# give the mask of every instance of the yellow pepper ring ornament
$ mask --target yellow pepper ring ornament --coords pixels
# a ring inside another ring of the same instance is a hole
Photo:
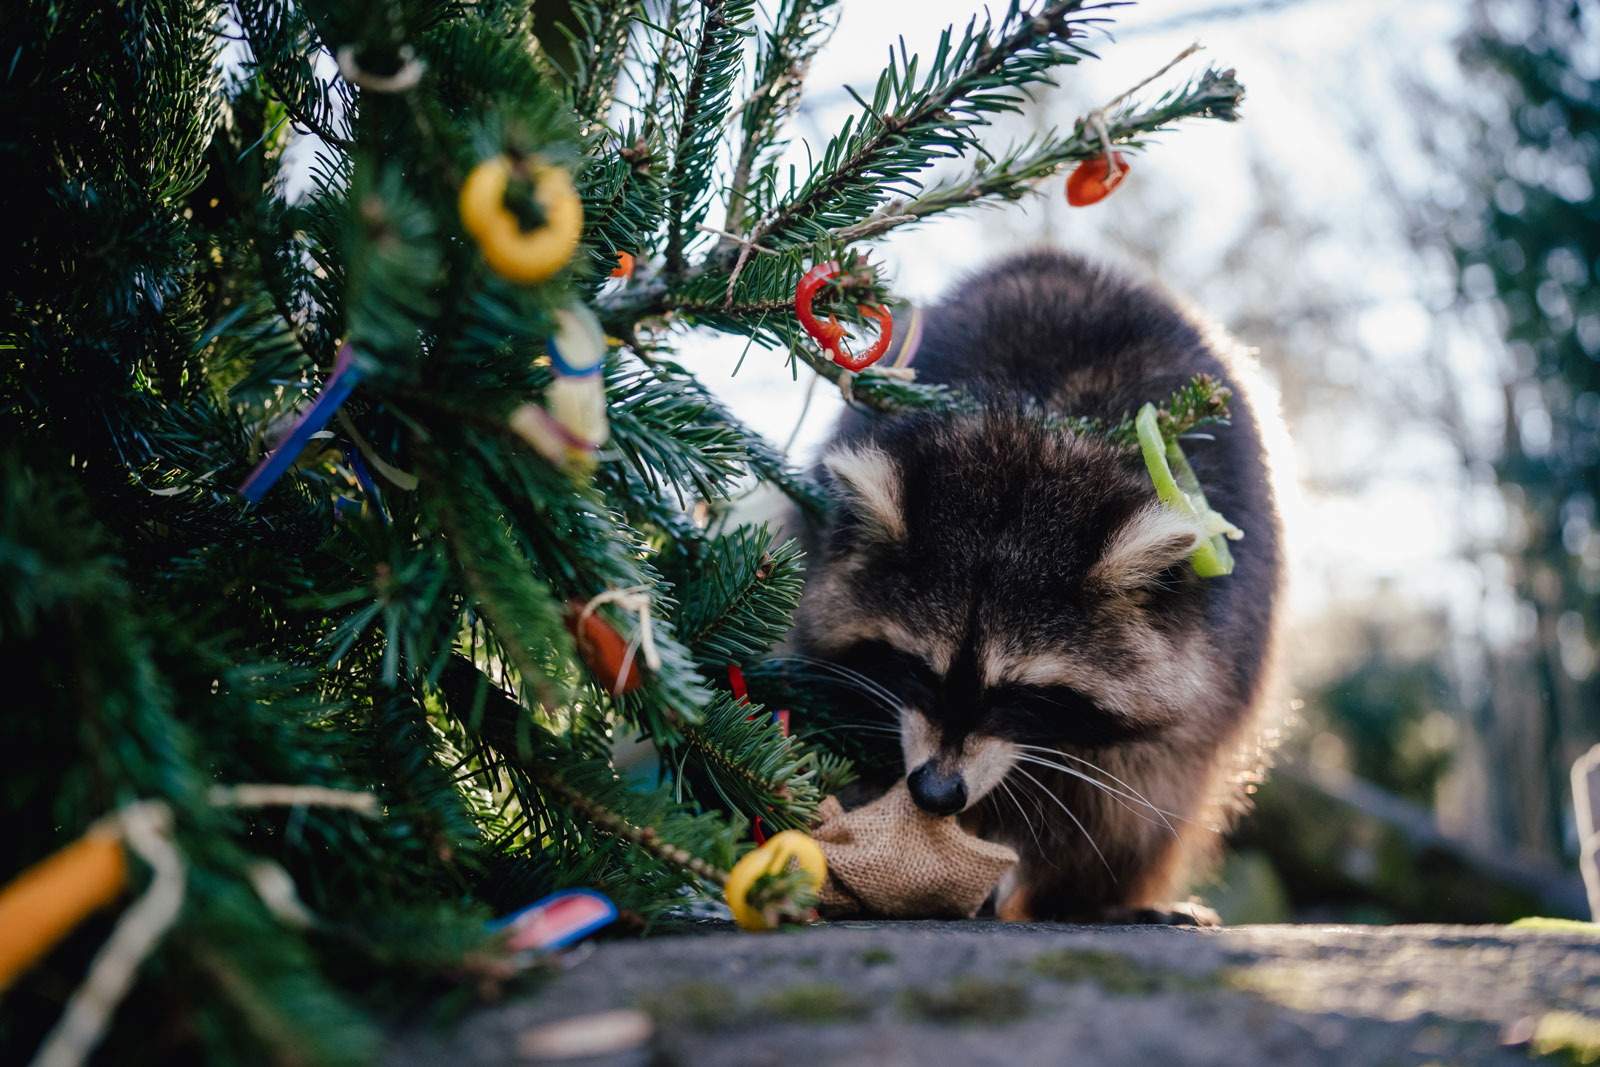
[[[579,242],[583,221],[582,203],[566,170],[552,165],[523,164],[533,185],[533,198],[544,215],[544,224],[530,231],[523,231],[517,217],[504,203],[506,191],[517,165],[507,155],[500,155],[481,162],[470,172],[460,191],[459,210],[464,229],[477,241],[486,262],[499,275],[517,283],[534,284],[552,277],[569,261]]]
[[[752,906],[746,898],[750,890],[760,876],[783,872],[794,860],[798,869],[806,875],[814,890],[820,891],[827,872],[826,859],[819,845],[806,834],[796,830],[787,830],[774,835],[765,844],[743,857],[728,875],[724,896],[740,928],[756,933],[774,928],[761,909]]]

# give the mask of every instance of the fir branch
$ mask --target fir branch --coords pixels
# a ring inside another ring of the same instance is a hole
[[[955,156],[976,143],[973,130],[988,121],[988,114],[1017,109],[1022,87],[1048,81],[1051,67],[1077,62],[1088,51],[1072,41],[1078,26],[1094,20],[1082,16],[1087,0],[1053,0],[1034,12],[1022,11],[1019,0],[1013,0],[996,32],[991,21],[978,30],[974,19],[953,47],[951,28],[942,35],[927,77],[917,85],[917,58],[891,55],[890,66],[880,77],[871,103],[830,142],[811,178],[767,214],[761,232],[777,244],[806,242],[854,221],[881,201],[886,191],[899,184],[916,184],[913,176],[938,158]]]
[[[742,140],[727,191],[726,229],[739,230],[744,224],[747,209],[746,196],[752,172],[759,158],[777,148],[776,139],[783,122],[797,109],[803,88],[803,80],[813,58],[826,42],[834,24],[830,20],[839,0],[784,0],[775,18],[775,28],[767,37],[759,56],[753,86],[741,112]],[[718,245],[722,251],[735,245],[726,239]]]
[[[730,811],[761,819],[775,829],[807,827],[823,797],[817,787],[818,763],[814,753],[777,731],[764,708],[723,694],[707,708],[702,725],[683,730],[684,744],[680,746],[674,762],[682,766],[686,781],[702,801],[709,801],[708,792],[714,792]]]
[[[576,68],[568,78],[570,99],[575,112],[591,124],[604,126],[626,55],[632,22],[644,11],[643,0],[577,0],[572,6],[572,15],[580,30],[576,34],[563,24],[560,29],[570,42]]]
[[[578,182],[586,219],[590,221],[586,244],[593,268],[585,286],[585,295],[591,299],[618,264],[615,253],[626,252],[643,260],[666,211],[665,187],[659,175],[652,172],[648,164],[635,162],[634,157],[649,150],[641,132],[631,124],[618,140],[618,151],[606,153],[598,146],[591,151],[587,165],[581,170]]]
[[[337,133],[332,126],[336,111],[332,97],[340,99],[340,108],[348,116],[354,101],[343,79],[336,79],[327,87],[316,74],[313,59],[322,46],[308,14],[302,6],[274,0],[238,0],[231,5],[251,50],[250,66],[255,68],[275,99],[283,105],[292,120],[331,146],[344,151],[354,147],[354,139]]]
[[[574,751],[528,721],[528,711],[494,688],[475,666],[456,656],[443,674],[440,685],[447,701],[458,708],[480,705],[483,737],[534,783],[538,790],[579,817],[585,824],[622,839],[654,857],[715,885],[725,885],[731,842],[730,828],[668,807],[664,793],[631,797],[643,815],[652,816],[645,826],[620,811],[631,800],[606,761],[592,752]]]
[[[612,431],[611,448],[621,453],[643,483],[659,493],[664,483],[675,491],[681,505],[687,492],[706,500],[724,496],[743,473],[748,457],[746,440],[737,427],[721,420],[709,397],[699,390],[684,387],[683,380],[660,376],[653,368],[638,365],[626,366],[616,362],[607,373],[608,406]]]
[[[1173,441],[1201,426],[1216,423],[1226,424],[1232,415],[1228,407],[1233,391],[1210,374],[1200,373],[1165,400],[1157,409],[1157,424],[1164,440]],[[1108,425],[1105,420],[1050,413],[1042,416],[1044,424],[1051,429],[1071,434],[1099,436],[1124,447],[1137,447],[1139,442],[1134,413],[1129,413],[1116,423]]]
[[[489,501],[458,499],[459,491],[428,460],[418,464],[418,473],[432,502],[432,507],[475,608],[494,631],[535,703],[551,708],[563,705],[565,694],[552,678],[546,667],[535,658],[535,649],[556,647],[569,662],[576,657],[550,588],[533,576],[527,564],[507,541]]]
[[[1199,374],[1157,409],[1157,425],[1166,440],[1175,440],[1203,425],[1220,422],[1224,423],[1232,417],[1228,406],[1233,396],[1232,390],[1208,374]],[[1135,431],[1130,443],[1138,441]]]
[[[685,87],[669,182],[668,236],[665,269],[669,278],[680,277],[685,271],[684,248],[706,211],[706,190],[717,153],[723,119],[730,104],[743,52],[744,32],[740,27],[753,15],[754,0],[700,0],[702,11],[699,40],[695,48],[689,80]]]
[[[672,58],[674,45],[686,49],[687,45],[673,28],[681,23],[684,5],[690,0],[669,0],[662,26],[645,23],[661,35],[662,40],[656,55],[648,105],[644,110],[644,126],[648,141],[653,141],[662,128],[662,119],[666,115],[664,99],[668,94],[672,83]]]
[[[1016,200],[1036,190],[1037,185],[1067,165],[1102,156],[1104,147],[1097,133],[1081,118],[1070,135],[1058,140],[1053,133],[1024,142],[990,164],[982,160],[969,176],[941,183],[910,199],[897,198],[861,221],[835,230],[831,237],[844,244],[874,238],[895,227],[982,200]],[[1230,71],[1208,70],[1197,80],[1172,93],[1147,110],[1125,109],[1106,124],[1112,144],[1142,148],[1149,136],[1168,129],[1181,119],[1199,117],[1235,121],[1244,90]]]
[[[553,771],[541,767],[528,770],[541,789],[564,803],[598,829],[616,835],[657,858],[689,871],[702,880],[720,887],[726,886],[728,872],[676,845],[664,840],[654,828],[635,826],[621,816],[566,785]]]
[[[743,439],[749,468],[760,478],[777,486],[798,506],[811,515],[821,514],[827,507],[827,494],[807,475],[793,468],[782,454],[763,437],[751,429],[735,416],[688,371],[674,362],[658,358],[651,361],[651,368],[658,377],[677,383],[678,388],[692,392],[704,402],[705,417],[738,432]]]
[[[698,570],[679,579],[680,605],[674,620],[678,637],[709,676],[730,664],[745,665],[764,654],[788,632],[803,582],[800,547],[793,539],[777,546],[775,535],[765,527],[741,527],[708,543]]]
[[[696,324],[751,337],[755,343],[785,350],[846,393],[848,398],[883,412],[906,409],[929,410],[967,410],[971,405],[956,391],[941,385],[916,383],[874,366],[855,374],[832,362],[817,349],[814,341],[801,330],[793,312],[793,293],[804,265],[794,250],[780,257],[761,257],[747,264],[734,286],[733,301],[726,300],[727,276],[703,271],[662,299],[678,315]],[[815,309],[853,323],[863,321],[857,304],[883,302],[883,288],[858,261],[845,256],[843,276],[849,281],[826,301],[820,293]],[[761,294],[784,292],[785,297],[764,298]]]

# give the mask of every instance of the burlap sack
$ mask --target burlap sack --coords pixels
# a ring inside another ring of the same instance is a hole
[[[1017,854],[1005,845],[983,841],[963,831],[954,817],[936,817],[917,808],[903,779],[883,797],[865,806],[846,813],[835,798],[829,796],[818,809],[819,825],[810,833],[825,853],[829,873],[820,893],[819,913],[826,918],[873,916],[892,918],[971,918],[1003,875],[1017,862]]]

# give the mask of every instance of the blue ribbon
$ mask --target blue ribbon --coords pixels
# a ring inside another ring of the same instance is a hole
[[[352,347],[347,343],[340,348],[333,371],[316,401],[302,415],[279,447],[263,459],[238,488],[238,493],[253,503],[258,503],[298,458],[313,434],[319,432],[332,417],[359,382],[361,373],[354,365]]]

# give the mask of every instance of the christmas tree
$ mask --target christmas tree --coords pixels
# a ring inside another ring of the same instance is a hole
[[[0,1045],[77,1063],[98,1043],[122,1062],[168,1062],[176,1049],[213,1062],[366,1060],[384,1021],[426,993],[504,980],[514,964],[490,921],[561,887],[593,887],[618,905],[624,932],[644,931],[714,887],[760,832],[803,827],[858,760],[885,757],[835,724],[847,709],[825,679],[767,654],[785,633],[803,581],[801,552],[765,528],[734,524],[727,503],[754,483],[778,487],[805,514],[825,511],[827,495],[695,380],[693,326],[748,337],[752,360],[801,362],[874,410],[960,406],[964,398],[875,368],[847,372],[799,324],[796,286],[819,266],[815,314],[875,332],[893,288],[862,253],[875,237],[953,209],[1026,195],[1047,178],[1197,115],[1231,119],[1242,90],[1216,70],[1143,102],[1131,96],[1056,132],[1005,147],[981,144],[984,126],[1090,52],[1107,6],[1047,0],[948,30],[930,57],[897,46],[861,109],[802,167],[784,154],[804,75],[838,13],[829,0],[580,0],[552,15],[502,3],[139,0],[113,5],[17,0],[2,27],[8,163],[3,472],[0,476],[0,651],[9,670],[3,882],[34,864],[32,906],[62,914],[2,932]],[[311,137],[308,191],[289,194],[285,152]],[[659,755],[653,774],[626,775],[615,752],[638,739]],[[804,893],[782,883],[762,889],[777,910],[804,910]]]

